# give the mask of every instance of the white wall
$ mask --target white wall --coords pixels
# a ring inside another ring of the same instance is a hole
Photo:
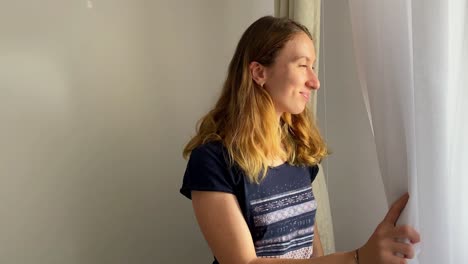
[[[333,154],[324,163],[324,170],[328,178],[328,183],[335,238],[336,250],[340,251],[351,250],[363,245],[386,213],[386,202],[374,144],[360,88],[355,66],[348,1],[336,0],[327,0],[322,2],[323,7],[322,20],[320,72],[321,88],[318,97],[318,116],[321,129]]]
[[[189,201],[178,194],[186,162],[181,156],[182,148],[193,133],[197,119],[211,107],[220,91],[220,87],[238,39],[247,26],[261,16],[273,13],[273,1],[186,1],[182,0],[154,1],[133,0],[65,1],[54,0],[34,1],[17,0],[1,3],[0,16],[0,263],[28,264],[181,263],[210,263],[212,258],[195,222]],[[94,8],[88,8],[89,1]]]

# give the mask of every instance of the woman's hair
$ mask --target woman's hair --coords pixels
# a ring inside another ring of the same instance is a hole
[[[186,146],[183,152],[185,159],[189,156],[192,150],[201,145],[211,141],[221,141],[228,151],[229,155],[230,165],[237,164],[245,173],[251,182],[259,183],[267,173],[269,162],[276,158],[280,158],[293,165],[311,166],[319,163],[328,153],[326,146],[319,132],[307,106],[303,112],[299,114],[284,113],[279,123],[272,99],[265,89],[253,81],[249,66],[253,60],[265,66],[272,66],[279,52],[294,35],[302,32],[307,34],[312,40],[311,34],[306,27],[290,19],[265,16],[254,22],[243,34],[238,44],[234,55],[229,65],[228,71],[221,95],[214,108],[205,115],[197,124],[197,133]]]

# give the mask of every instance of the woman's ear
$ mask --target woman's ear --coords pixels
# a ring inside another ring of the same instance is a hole
[[[259,86],[263,87],[266,82],[266,68],[261,64],[255,61],[253,61],[249,64],[249,68],[253,81],[255,81]]]

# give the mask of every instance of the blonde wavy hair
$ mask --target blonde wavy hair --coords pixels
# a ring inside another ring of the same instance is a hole
[[[307,106],[303,112],[299,114],[284,113],[281,117],[279,123],[272,99],[266,90],[253,81],[249,66],[250,62],[255,61],[267,67],[273,64],[278,53],[295,34],[304,32],[312,39],[311,35],[306,27],[290,19],[267,16],[256,20],[242,35],[229,66],[227,75],[221,95],[214,108],[198,121],[196,134],[185,147],[183,152],[184,158],[188,158],[192,150],[200,145],[213,141],[221,141],[228,151],[230,165],[237,164],[244,172],[250,181],[258,183],[266,176],[270,162],[274,159],[280,158],[293,165],[304,166],[315,165],[328,155],[328,151],[311,114]]]

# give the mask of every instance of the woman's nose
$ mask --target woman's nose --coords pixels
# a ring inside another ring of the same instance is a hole
[[[312,73],[309,79],[307,80],[306,85],[308,87],[313,90],[318,90],[320,87],[320,82],[315,72],[312,72]]]

